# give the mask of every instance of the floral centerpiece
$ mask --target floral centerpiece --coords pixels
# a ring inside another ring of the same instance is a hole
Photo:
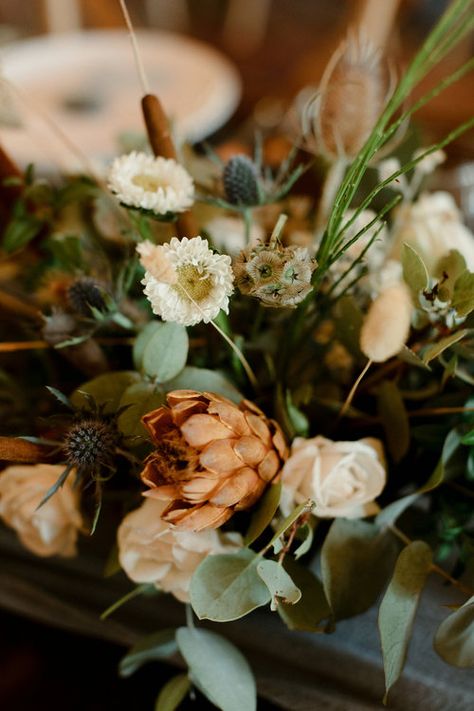
[[[0,302],[5,312],[4,353],[12,352],[1,375],[0,517],[36,556],[76,556],[81,538],[107,528],[115,539],[106,568],[129,577],[132,595],[170,593],[187,606],[187,624],[177,630],[155,631],[124,659],[123,673],[142,662],[179,652],[189,668],[161,690],[157,708],[175,708],[194,686],[225,711],[256,708],[256,687],[248,663],[221,631],[201,626],[200,620],[225,623],[265,606],[291,629],[329,634],[339,620],[359,614],[379,602],[379,626],[387,694],[402,672],[419,597],[430,572],[465,592],[466,604],[451,610],[433,636],[435,649],[447,663],[465,667],[473,664],[474,600],[472,596],[474,440],[473,381],[474,239],[449,193],[427,191],[425,182],[445,157],[442,149],[474,124],[468,121],[435,145],[404,155],[407,120],[431,97],[472,68],[472,61],[462,66],[427,95],[411,102],[411,91],[472,26],[472,1],[454,0],[394,88],[381,54],[362,38],[351,34],[329,63],[318,94],[302,111],[292,148],[278,167],[270,171],[258,137],[254,157],[238,153],[224,161],[209,149],[203,157],[186,148],[177,154],[159,99],[145,90],[142,106],[151,150],[117,157],[105,176],[90,173],[53,184],[18,170],[4,149],[1,155],[3,228]],[[314,185],[315,165],[324,165],[325,179],[318,198],[300,186]]]

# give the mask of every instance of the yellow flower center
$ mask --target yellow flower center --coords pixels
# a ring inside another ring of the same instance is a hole
[[[204,274],[202,268],[196,265],[188,264],[176,268],[177,278],[177,284],[174,285],[174,288],[180,295],[199,303],[209,295],[213,286],[211,277]]]
[[[160,188],[166,189],[169,185],[164,181],[159,179],[152,175],[143,173],[135,175],[132,179],[132,183],[142,188],[148,192],[156,192]]]

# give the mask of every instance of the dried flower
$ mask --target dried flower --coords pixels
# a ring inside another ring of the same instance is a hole
[[[295,506],[311,498],[316,504],[314,512],[318,517],[336,517],[355,518],[371,515],[377,510],[373,500],[383,491],[386,480],[386,474],[382,446],[379,440],[368,438],[357,441],[333,441],[321,436],[310,439],[296,438],[293,443],[290,456],[285,464],[282,474],[282,494],[280,504],[283,515],[288,515]]]
[[[234,552],[243,545],[239,533],[223,533],[210,529],[199,532],[181,531],[162,520],[162,515],[166,507],[164,502],[148,498],[140,507],[127,515],[118,528],[118,547],[120,564],[130,579],[138,583],[152,583],[159,589],[173,594],[179,601],[189,602],[189,587],[193,572],[205,557],[209,555]]]
[[[166,321],[173,321],[187,326],[194,325],[202,321],[207,323],[215,318],[221,309],[228,313],[229,297],[233,291],[233,278],[230,256],[214,254],[209,248],[207,241],[198,236],[191,239],[185,237],[180,240],[172,238],[170,242],[159,248],[148,243],[140,245],[141,260],[147,270],[142,282],[145,287],[144,292],[151,304],[153,312]],[[152,264],[159,264],[162,271],[161,278]],[[176,282],[169,283],[173,269],[176,275]],[[147,265],[155,270],[149,272]],[[154,262],[153,254],[157,255]]]
[[[125,206],[149,210],[158,215],[183,212],[193,204],[194,198],[194,185],[191,177],[186,170],[173,159],[152,156],[134,151],[132,153],[116,158],[110,168],[108,178],[109,188]]]
[[[229,519],[235,511],[249,508],[258,500],[268,483],[276,477],[287,455],[286,443],[277,423],[269,419],[252,403],[244,401],[238,406],[219,395],[188,390],[173,391],[167,395],[168,407],[162,407],[145,415],[142,421],[150,433],[156,449],[148,458],[140,477],[149,488],[144,495],[168,502],[161,518],[182,530],[200,530],[219,527]]]
[[[371,360],[375,362],[383,362],[398,354],[405,344],[408,338],[410,330],[411,317],[413,308],[409,291],[405,283],[399,283],[383,290],[371,305],[363,323],[360,335],[360,346],[363,353]]]
[[[321,81],[317,107],[312,120],[312,128],[319,151],[333,159],[341,157],[352,158],[359,152],[370,134],[382,110],[387,90],[386,73],[383,68],[381,54],[366,38],[353,34],[343,41],[330,60]]]
[[[48,556],[57,555],[68,557],[75,555],[77,535],[82,525],[82,519],[78,506],[78,496],[69,482],[65,482],[55,497],[40,508],[37,508],[47,492],[54,484],[60,475],[63,468],[61,465],[38,464],[36,465],[15,465],[7,467],[0,475],[0,516],[6,524],[15,529],[23,545],[38,556]]]
[[[79,476],[90,475],[94,478],[98,477],[100,472],[103,467],[111,469],[115,458],[116,447],[120,437],[114,420],[103,417],[84,417],[71,426],[65,438],[64,447],[68,464],[76,468]]]
[[[101,285],[94,279],[90,277],[81,277],[72,282],[67,291],[67,298],[72,309],[77,313],[87,317],[92,315],[91,307],[101,312],[105,310],[106,306]]]
[[[242,251],[234,261],[233,266],[237,285],[241,292],[258,298],[265,306],[274,307],[294,307],[303,300],[312,289],[311,280],[312,273],[316,266],[316,262],[310,255],[308,249],[299,247],[286,247],[276,244],[274,245],[250,247]]]
[[[225,195],[228,202],[234,205],[256,205],[259,201],[258,172],[255,164],[248,156],[241,154],[232,156],[224,168],[223,179]]]

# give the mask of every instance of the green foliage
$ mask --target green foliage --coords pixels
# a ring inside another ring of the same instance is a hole
[[[447,255],[443,256],[439,261],[436,266],[433,273],[434,277],[438,279],[441,284],[440,293],[440,298],[444,301],[448,301],[452,299],[455,284],[458,278],[466,269],[466,263],[464,257],[456,250],[450,250]]]
[[[189,692],[191,687],[191,683],[187,674],[180,674],[175,676],[166,683],[160,692],[155,705],[155,711],[175,711],[186,697]]]
[[[188,665],[191,679],[194,684],[211,702],[224,711],[256,711],[257,698],[255,681],[251,670],[247,662],[238,649],[227,640],[214,632],[197,628],[182,627],[177,630],[176,639],[180,652]]]
[[[177,653],[178,649],[175,639],[175,630],[171,628],[167,628],[150,635],[142,639],[130,649],[126,655],[121,660],[119,666],[119,672],[122,677],[127,677],[131,675],[144,664],[153,661],[159,661],[167,658]]]
[[[297,586],[301,591],[301,599],[295,604],[280,603],[277,609],[278,613],[289,629],[312,632],[321,632],[320,623],[329,617],[331,613],[322,584],[318,577],[309,569],[300,565],[287,556],[284,562],[284,566]]]
[[[371,607],[378,598],[390,575],[396,558],[397,548],[392,534],[388,531],[384,531],[374,524],[359,520],[336,519],[331,526],[322,547],[321,556],[321,567],[324,589],[333,614],[336,620],[347,618],[362,613]]]
[[[272,560],[261,560],[257,566],[257,573],[264,582],[268,589],[271,595],[271,609],[276,610],[280,602],[293,605],[297,603],[301,598],[301,591],[295,584],[283,566],[277,562]]]
[[[422,352],[422,360],[426,365],[436,358],[446,350],[464,338],[468,333],[468,329],[462,329],[448,336],[443,338],[435,343],[424,348]]]
[[[92,396],[98,405],[104,405],[104,412],[109,413],[116,412],[119,408],[122,397],[126,389],[130,386],[139,382],[140,378],[139,374],[133,371],[115,371],[98,376],[82,385],[74,391],[71,397],[72,404],[77,408],[82,408],[87,407],[89,401],[87,395]]]
[[[454,285],[452,300],[452,307],[456,309],[457,314],[462,317],[467,316],[474,308],[474,273],[465,270],[457,279]]]
[[[457,610],[448,616],[441,624],[436,633],[434,641],[434,647],[436,651],[443,660],[452,665],[463,668],[474,667],[474,595],[462,606]]]
[[[269,486],[261,499],[257,509],[253,514],[250,525],[244,540],[245,545],[249,546],[261,535],[270,524],[278,508],[281,495],[281,482]]]
[[[379,609],[378,623],[381,640],[384,665],[386,692],[384,699],[386,704],[388,692],[401,675],[406,657],[415,615],[420,595],[431,567],[432,557],[431,550],[427,544],[422,541],[414,541],[401,551],[396,564],[393,576],[390,582]]]
[[[422,259],[413,247],[408,244],[404,244],[401,257],[402,261],[404,282],[409,286],[416,306],[418,303],[418,297],[420,293],[427,289],[429,282],[429,276],[428,271]]]
[[[146,343],[140,344],[139,353],[143,347],[141,367],[147,376],[163,383],[172,379],[182,371],[186,363],[189,345],[189,341],[185,327],[176,323],[156,323],[154,329],[148,329]]]
[[[384,380],[378,388],[377,399],[377,404],[378,412],[382,420],[389,451],[393,459],[397,462],[401,460],[407,453],[410,443],[410,426],[406,409],[399,389],[394,381]]]
[[[119,417],[117,423],[120,430],[125,436],[146,436],[146,431],[140,421],[142,416],[152,411],[165,404],[165,398],[164,394],[154,383],[141,381],[134,383],[128,387],[124,391],[120,401],[120,409],[125,408]]]
[[[200,619],[208,619],[218,622],[224,622],[234,620],[244,616],[256,608],[267,604],[271,598],[269,590],[257,573],[257,565],[261,561],[261,557],[248,549],[242,549],[236,553],[215,555],[207,557],[198,567],[192,577],[190,589],[190,598],[193,609]]]

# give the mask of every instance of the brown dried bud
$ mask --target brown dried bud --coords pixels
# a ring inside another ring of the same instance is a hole
[[[239,406],[218,395],[187,390],[178,390],[167,394],[168,407],[164,406],[145,415],[142,421],[150,433],[156,449],[147,459],[141,478],[149,488],[144,495],[169,502],[161,518],[180,529],[197,531],[222,526],[236,511],[249,508],[258,500],[268,483],[276,477],[288,454],[284,437],[277,423],[269,419],[252,403],[243,400]]]

